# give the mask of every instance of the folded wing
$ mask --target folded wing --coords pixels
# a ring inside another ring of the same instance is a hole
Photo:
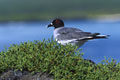
[[[59,30],[58,33],[61,34],[57,36],[57,39],[60,40],[74,40],[79,41],[84,40],[97,39],[102,38],[106,38],[109,36],[107,35],[100,35],[100,33],[96,33],[84,32],[82,30],[74,28],[63,28]]]

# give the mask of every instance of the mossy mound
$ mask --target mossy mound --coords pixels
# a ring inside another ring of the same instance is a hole
[[[120,63],[116,64],[113,59],[110,63],[106,60],[105,60],[103,65],[102,63],[96,64],[90,60],[86,60],[82,58],[82,53],[81,55],[80,50],[77,49],[77,47],[69,45],[63,46],[59,44],[57,44],[54,40],[50,39],[52,40],[47,40],[30,42],[26,42],[22,43],[19,45],[13,45],[6,51],[4,51],[0,52],[0,73],[2,73],[8,70],[13,70],[28,71],[32,73],[41,72],[46,72],[50,74],[51,75],[53,75],[55,80],[88,80],[86,79],[93,80],[115,80],[120,79]]]

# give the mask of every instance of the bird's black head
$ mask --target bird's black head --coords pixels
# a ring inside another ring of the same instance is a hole
[[[58,19],[54,19],[51,24],[48,25],[48,27],[54,27],[55,28],[64,27],[64,23],[61,19],[57,18]]]

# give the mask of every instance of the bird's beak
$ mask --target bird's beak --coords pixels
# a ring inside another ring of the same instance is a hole
[[[53,25],[53,23],[52,23],[48,25],[47,28],[54,26]]]

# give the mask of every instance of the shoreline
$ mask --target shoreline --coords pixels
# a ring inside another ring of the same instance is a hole
[[[107,22],[113,22],[120,21],[120,13],[116,14],[107,14],[93,15],[95,16],[91,15],[86,17],[87,16],[77,17],[68,17],[66,18],[67,17],[62,17],[62,19],[67,20],[94,20],[104,22],[104,21]],[[55,17],[48,19],[49,18],[39,19],[41,18],[37,19],[26,19],[28,18],[22,19],[14,19],[16,20],[12,19],[8,19],[10,20],[4,19],[5,20],[0,20],[0,23],[2,23],[6,22],[4,23],[9,22],[30,22],[43,21],[48,21],[53,19],[57,17]],[[59,18],[58,16],[57,18]],[[60,18],[61,18],[61,17],[60,16]]]

